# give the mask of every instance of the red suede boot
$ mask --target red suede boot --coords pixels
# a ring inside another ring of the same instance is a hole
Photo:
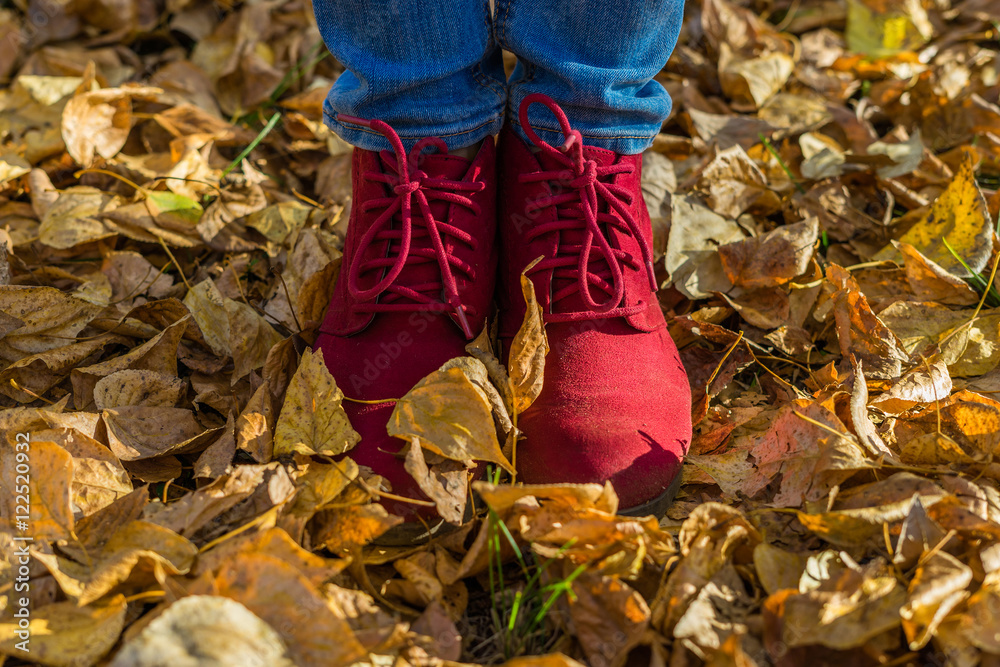
[[[500,176],[504,193],[500,209],[502,254],[499,290],[500,334],[507,350],[526,313],[518,276],[533,259],[544,258],[528,272],[545,315],[550,351],[546,358],[543,390],[533,405],[518,417],[526,438],[517,444],[516,461],[519,479],[526,483],[579,483],[612,481],[624,511],[632,514],[663,513],[679,487],[681,462],[691,440],[689,383],[655,294],[651,224],[640,190],[641,158],[583,145],[580,133],[572,130],[563,111],[548,97],[537,94],[526,97],[519,110],[520,123],[537,152],[508,129],[500,139]],[[559,150],[540,139],[529,124],[526,111],[534,101],[546,105],[558,119],[565,142]]]
[[[495,239],[496,161],[493,137],[487,137],[474,160],[449,154],[443,140],[432,138],[420,140],[407,155],[397,134],[384,122],[347,118],[350,122],[366,125],[389,138],[394,152],[354,149],[352,170],[353,201],[340,275],[316,344],[345,397],[367,401],[400,398],[425,376],[450,359],[465,354],[464,347],[483,327],[493,299],[497,258]],[[396,402],[368,404],[345,400],[344,407],[362,441],[347,455],[389,480],[394,494],[426,500],[397,454],[405,442],[387,434],[386,426]],[[417,506],[387,499],[381,503],[392,513],[416,520]],[[436,146],[437,154],[421,154],[428,146]],[[423,509],[419,513],[426,516],[434,513]]]

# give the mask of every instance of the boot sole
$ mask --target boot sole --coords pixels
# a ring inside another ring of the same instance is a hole
[[[618,514],[624,516],[637,517],[648,516],[652,515],[659,519],[663,517],[672,504],[681,485],[681,474],[679,470],[677,475],[668,488],[660,495],[652,500],[642,504],[619,510]]]

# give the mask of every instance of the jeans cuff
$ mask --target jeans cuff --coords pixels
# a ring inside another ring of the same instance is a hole
[[[589,129],[574,123],[571,128],[580,131],[584,145],[610,150],[618,154],[635,155],[643,152],[652,145],[658,132],[659,128],[646,133],[637,132],[632,128],[616,131],[605,128],[595,129]],[[562,132],[559,128],[552,129],[538,126],[533,123],[532,127],[538,136],[555,147],[559,147],[563,141]],[[531,143],[516,117],[508,117],[508,122],[517,135],[530,145]]]
[[[409,128],[403,132],[398,132],[405,149],[409,151],[419,140],[428,137],[436,137],[442,139],[450,150],[455,150],[473,145],[490,135],[498,134],[502,125],[503,114],[496,114],[486,121],[469,128],[467,122],[436,126],[428,126],[417,129]],[[343,123],[324,111],[324,121],[341,139],[356,147],[371,151],[391,150],[392,148],[387,138],[371,128],[349,123]]]

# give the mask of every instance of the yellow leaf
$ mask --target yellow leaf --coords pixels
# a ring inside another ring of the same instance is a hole
[[[776,93],[782,89],[795,68],[795,60],[786,54],[778,51],[765,54],[757,58],[746,58],[734,55],[728,44],[722,42],[719,57],[719,78],[723,91],[732,101],[735,109],[746,111],[756,110],[762,106]]]
[[[755,548],[753,554],[753,562],[759,579],[765,591],[769,594],[785,589],[797,589],[808,559],[808,554],[796,552],[790,552],[767,543],[760,543]]]
[[[577,578],[572,585],[573,594],[568,600],[569,614],[576,636],[591,664],[601,664],[619,667],[625,664],[626,658],[632,648],[639,644],[649,625],[651,611],[642,596],[618,578],[587,572]],[[608,655],[615,655],[616,659],[608,661]]]
[[[168,374],[151,370],[125,369],[110,374],[98,380],[94,387],[94,400],[97,408],[101,410],[132,405],[141,405],[149,407],[173,407],[177,404],[186,388],[185,382]]]
[[[99,599],[128,578],[139,563],[144,561],[170,574],[184,574],[189,570],[197,553],[197,548],[187,539],[164,527],[144,521],[136,520],[114,533],[88,563],[81,564],[66,558],[33,550],[31,555],[49,570],[67,596],[82,606]]]
[[[2,153],[0,156],[0,186],[4,186],[9,182],[31,172],[31,165],[21,157],[14,153]]]
[[[926,11],[918,0],[891,1],[881,0],[849,0],[847,4],[847,24],[846,37],[849,50],[877,58],[889,57],[904,51],[916,50],[930,38],[933,31]]]
[[[560,653],[555,653],[541,656],[531,656],[516,658],[504,663],[502,667],[583,667],[582,663],[580,663]]]
[[[73,456],[73,479],[71,489],[71,500],[75,511],[82,512],[86,517],[98,510],[111,504],[120,497],[130,493],[133,489],[129,475],[113,452],[105,445],[73,428],[56,428],[34,431],[31,435],[39,440],[56,442]]]
[[[109,446],[122,461],[132,461],[173,454],[188,453],[204,446],[219,429],[206,429],[196,420],[193,411],[184,408],[132,406],[103,410],[102,415],[107,428]]]
[[[611,484],[555,484],[541,485],[519,484],[513,486],[505,485],[495,485],[481,481],[473,482],[473,487],[491,509],[502,516],[520,499],[529,496],[566,506],[584,509],[591,508],[613,514],[618,510],[618,499]]]
[[[508,366],[515,414],[523,412],[541,394],[543,383],[545,357],[549,350],[544,324],[542,309],[536,299],[533,282],[525,274],[542,258],[538,258],[526,267],[520,278],[522,291],[527,307],[524,321],[511,343]]]
[[[879,558],[862,568],[855,565],[856,575],[846,581],[847,589],[833,591],[817,590],[789,597],[785,604],[785,622],[782,635],[785,643],[790,646],[806,646],[816,644],[842,650],[863,646],[878,635],[898,627],[900,623],[899,609],[906,602],[906,592]]]
[[[942,621],[955,607],[969,596],[967,589],[972,582],[973,574],[972,569],[944,551],[938,551],[919,566],[909,586],[908,601],[900,610],[904,630],[911,650],[919,650],[927,644]]]
[[[76,186],[61,192],[56,200],[42,217],[39,233],[39,241],[47,246],[58,249],[68,249],[79,245],[115,235],[100,218],[102,214],[114,209],[118,200],[92,187]]]
[[[1000,654],[1000,635],[996,628],[997,609],[1000,608],[1000,570],[994,570],[987,574],[980,589],[968,599],[967,609],[961,619],[963,632],[970,642],[979,648],[991,654]]]
[[[93,338],[86,339],[20,359],[0,372],[0,392],[22,403],[30,403],[36,400],[39,395],[45,395],[49,390],[67,377],[80,363],[92,358],[95,353],[112,344],[118,344],[129,340],[115,335],[104,335]]]
[[[973,272],[978,273],[985,268],[991,254],[995,235],[989,212],[983,195],[975,180],[971,158],[967,158],[961,165],[954,178],[945,191],[937,198],[924,216],[898,239],[900,243],[910,244],[924,256],[946,271],[960,277],[969,277],[969,272],[955,256],[956,253]],[[873,259],[877,260],[892,259],[898,256],[897,251],[890,245],[882,249]]]
[[[28,505],[29,515],[26,519],[30,526],[30,535],[37,539],[70,539],[74,525],[74,518],[71,506],[71,486],[74,466],[71,454],[51,441],[32,441],[24,448],[24,438],[16,438],[12,433],[9,440],[0,441],[0,477],[4,491],[0,496],[0,500],[5,506],[3,515],[12,525],[16,515],[23,514],[24,505]],[[15,494],[11,491],[24,486],[28,487],[26,493]],[[28,467],[28,480],[24,479],[24,465]],[[24,501],[25,495],[30,502]]]
[[[819,232],[818,219],[814,217],[802,222],[783,226],[759,236],[720,246],[718,250],[722,264],[728,278],[734,285],[750,289],[786,284],[807,270]]]
[[[274,439],[274,455],[279,456],[296,452],[309,455],[314,454],[339,455],[353,448],[360,440],[360,436],[351,426],[342,405],[344,396],[337,386],[324,361],[322,350],[313,351],[307,350],[302,356],[300,364],[291,381],[277,422]]]
[[[30,654],[23,653],[15,647],[20,640],[17,635],[18,623],[5,618],[0,624],[0,654],[19,657],[29,655],[31,660],[46,665],[61,667],[88,667],[97,663],[116,643],[124,627],[127,604],[124,596],[117,595],[102,601],[80,608],[75,602],[60,602],[32,610],[28,628],[30,636]]]
[[[752,475],[754,468],[753,464],[748,460],[748,453],[744,450],[735,449],[722,454],[706,455],[698,455],[690,454],[686,457],[684,462],[696,467],[712,478],[726,496],[733,497],[737,496],[748,476]]]
[[[236,447],[247,452],[259,463],[266,463],[271,460],[273,448],[273,430],[274,424],[271,394],[268,382],[263,382],[251,398],[245,409],[239,416],[236,422]]]
[[[254,228],[271,241],[275,243],[283,243],[288,236],[301,228],[306,221],[312,209],[297,201],[285,201],[267,207],[251,214],[247,219],[247,226]]]
[[[456,525],[461,525],[465,512],[469,472],[465,465],[460,462],[450,460],[429,467],[425,461],[423,451],[418,438],[414,438],[407,449],[404,467],[427,497],[434,501],[438,512],[443,519]]]
[[[190,315],[185,314],[143,344],[120,356],[111,358],[93,365],[80,368],[74,368],[71,375],[74,392],[74,402],[77,408],[89,406],[95,398],[96,387],[102,378],[129,369],[152,372],[165,376],[163,380],[177,375],[177,356],[178,346],[188,326]],[[106,391],[115,385],[104,384]],[[120,394],[118,400],[124,400],[124,396]]]
[[[142,192],[145,196],[145,202],[151,216],[160,224],[164,222],[178,224],[183,228],[188,226],[193,227],[198,223],[203,212],[203,207],[196,201],[188,197],[173,192],[149,190],[143,189]]]
[[[395,526],[403,522],[402,518],[389,514],[382,505],[374,504],[352,505],[324,510],[317,515],[316,522],[320,526],[315,539],[315,544],[321,544],[327,549],[335,553],[346,553],[351,552],[379,537]]]
[[[500,449],[490,407],[477,388],[461,368],[454,367],[435,371],[422,380],[396,404],[387,426],[388,434],[407,440],[417,438],[424,447],[447,458],[460,461],[471,459],[496,463],[509,470],[513,469]]]

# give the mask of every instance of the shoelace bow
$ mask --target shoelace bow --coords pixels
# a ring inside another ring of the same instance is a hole
[[[572,129],[564,112],[552,99],[536,92],[524,98],[519,109],[520,123],[531,143],[566,167],[563,171],[542,171],[519,175],[519,182],[556,182],[569,191],[554,194],[539,204],[543,206],[556,205],[557,220],[536,225],[526,235],[526,242],[545,234],[566,230],[581,230],[585,233],[581,245],[560,244],[554,257],[544,259],[534,266],[531,272],[552,269],[554,277],[576,278],[576,283],[559,290],[550,298],[553,303],[575,292],[579,293],[588,309],[600,314],[614,310],[624,298],[625,285],[622,264],[636,271],[642,267],[629,252],[612,247],[604,231],[613,227],[631,236],[638,244],[651,289],[657,289],[651,249],[629,208],[634,197],[625,187],[601,181],[605,177],[633,171],[633,166],[625,164],[602,166],[584,156],[582,137],[579,131]],[[556,116],[565,140],[561,148],[557,149],[538,137],[528,120],[528,109],[535,102],[543,104]],[[608,268],[597,272],[589,266],[595,249]],[[610,296],[604,301],[598,303],[591,291],[592,284]],[[607,204],[608,211],[600,212],[601,201]]]
[[[396,256],[352,262],[348,277],[348,291],[356,301],[356,309],[365,312],[428,310],[443,312],[454,312],[465,335],[470,340],[475,337],[466,315],[467,307],[461,303],[455,271],[459,271],[471,281],[475,280],[475,268],[448,252],[442,237],[443,233],[465,244],[475,251],[479,243],[472,235],[446,222],[438,221],[431,212],[430,199],[463,206],[478,216],[482,210],[472,199],[458,193],[482,191],[487,185],[479,181],[458,181],[430,176],[416,166],[422,151],[429,146],[434,146],[442,153],[447,153],[446,143],[438,138],[424,138],[417,142],[407,154],[397,133],[385,122],[340,115],[338,120],[371,128],[387,138],[395,155],[395,175],[381,172],[363,172],[362,178],[387,184],[393,196],[371,199],[361,204],[363,212],[385,208],[357,243],[358,258],[375,242],[388,242]],[[437,261],[442,281],[407,285],[395,283],[406,265]],[[360,275],[380,270],[385,272],[377,284],[367,289],[360,287]],[[425,230],[414,232],[415,224]],[[442,296],[442,300],[436,300],[431,294]],[[430,245],[421,245],[429,237]]]

